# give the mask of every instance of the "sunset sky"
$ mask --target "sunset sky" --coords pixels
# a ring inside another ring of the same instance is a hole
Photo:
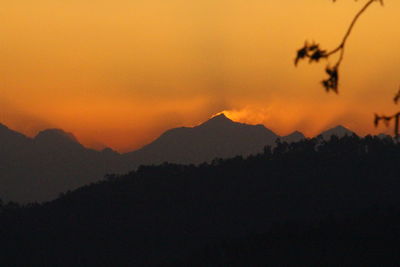
[[[105,145],[121,151],[136,149],[154,139],[167,129],[182,126],[193,126],[222,111],[235,120],[248,123],[263,124],[281,136],[298,129],[309,137],[336,124],[342,124],[362,135],[369,133],[392,132],[383,126],[378,129],[373,128],[373,116],[374,112],[390,114],[400,109],[393,104],[392,99],[400,84],[400,0],[386,0],[384,8],[375,3],[361,18],[349,40],[341,70],[340,95],[326,94],[319,82],[325,77],[324,71],[325,63],[310,65],[304,61],[295,69],[293,62],[296,50],[302,46],[305,40],[315,40],[328,50],[337,46],[354,15],[366,1],[339,0],[334,4],[329,0],[294,0],[282,1],[260,0],[105,0],[7,0],[2,2],[0,12],[0,122],[31,137],[44,128],[61,128],[72,133],[87,146],[99,148]]]

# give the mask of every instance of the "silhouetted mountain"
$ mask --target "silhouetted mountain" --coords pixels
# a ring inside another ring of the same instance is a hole
[[[184,127],[168,130],[153,142],[136,151],[124,154],[120,154],[110,149],[100,151],[84,148],[72,134],[59,129],[50,129],[42,131],[32,139],[9,129],[5,125],[0,125],[0,196],[7,200],[13,200],[23,202],[48,200],[55,197],[61,192],[74,189],[87,183],[98,181],[107,173],[124,173],[136,169],[139,165],[148,164],[159,164],[164,162],[194,164],[205,162],[210,162],[216,158],[227,158],[237,156],[246,156],[262,152],[265,146],[275,146],[277,135],[262,125],[251,125],[235,122],[227,118],[224,114],[220,114],[195,127]],[[285,141],[289,143],[304,140],[304,135],[299,132],[295,132],[287,136],[281,137],[281,141]],[[353,133],[342,127],[337,127],[323,133],[326,137],[335,134],[342,137],[343,133]]]
[[[284,136],[281,138],[283,142],[284,141],[289,143],[296,142],[306,139],[305,138],[304,134],[298,131],[296,131],[286,136]]]
[[[30,139],[23,135],[17,132],[10,129],[4,125],[0,123],[0,154],[1,160],[7,160],[3,157],[7,157],[11,154],[22,153],[22,150],[30,143]]]
[[[235,122],[227,118],[223,113],[212,118],[198,126],[191,128],[185,127],[168,130],[152,143],[136,151],[127,154],[126,156],[132,160],[141,164],[156,164],[164,162],[181,163],[200,163],[213,160],[215,158],[226,158],[238,155],[246,156],[252,154],[260,153],[265,145],[273,145],[278,136],[270,130],[261,125],[251,125]]]
[[[65,153],[66,151],[75,150],[83,150],[85,149],[78,141],[73,134],[65,132],[60,129],[48,129],[38,133],[34,139],[35,145],[40,149],[57,150],[61,153]]]
[[[164,164],[157,166],[142,166],[126,175],[110,176],[106,179],[62,195],[54,201],[40,205],[28,205],[21,207],[11,203],[0,207],[0,266],[359,266],[395,266],[399,263],[400,223],[400,177],[400,143],[369,136],[363,138],[348,136],[341,139],[336,138],[323,142],[317,139],[308,139],[295,143],[278,142],[274,149],[265,149],[263,153],[246,158],[240,157],[214,161],[210,164],[190,165]]]
[[[327,130],[321,133],[320,135],[326,140],[328,140],[334,135],[340,138],[346,136],[350,136],[356,133],[354,133],[354,132],[344,127],[344,126],[339,125],[335,127]]]
[[[111,153],[107,150],[100,152],[86,148],[80,144],[76,138],[71,134],[58,129],[52,129],[41,131],[36,137],[32,139],[9,129],[2,124],[0,127],[0,196],[7,200],[12,200],[22,202],[48,200],[55,197],[61,192],[73,189],[88,183],[97,181],[103,177],[106,173],[113,173],[126,172],[136,166],[127,162],[117,153]]]
[[[48,130],[40,131],[34,139],[38,142],[49,143],[53,143],[57,145],[61,143],[75,144],[79,144],[80,145],[78,141],[72,133],[68,133],[60,129],[46,129]]]
[[[120,154],[116,151],[108,147],[107,147],[103,149],[102,148],[101,152],[108,155],[118,155]]]

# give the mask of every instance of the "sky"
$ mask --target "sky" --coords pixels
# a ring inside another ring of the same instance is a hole
[[[393,131],[384,127],[375,129],[373,125],[373,113],[391,114],[398,110],[392,100],[400,84],[400,1],[386,0],[383,8],[376,2],[361,18],[348,41],[345,57],[340,70],[340,95],[327,94],[319,82],[325,78],[324,69],[327,62],[312,65],[302,61],[296,69],[293,63],[296,50],[302,47],[305,41],[315,41],[328,51],[338,45],[353,17],[366,1],[294,0],[281,1],[263,0],[56,0],[4,0],[0,12],[0,123],[31,136],[46,128],[60,128],[73,133],[84,145],[95,148],[111,147],[121,152],[136,149],[153,140],[170,127],[195,126],[221,111],[234,120],[246,123],[261,124],[281,135],[300,130],[308,136],[312,136],[328,128],[341,124],[362,135]]]

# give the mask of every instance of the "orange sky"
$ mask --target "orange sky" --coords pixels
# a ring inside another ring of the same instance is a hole
[[[400,83],[400,1],[386,0],[383,8],[377,3],[361,18],[349,40],[341,71],[340,95],[326,94],[319,83],[325,76],[323,72],[325,64],[309,65],[304,62],[297,69],[292,65],[295,52],[307,40],[316,40],[329,49],[337,45],[353,16],[365,1],[340,0],[335,4],[328,0],[293,0],[283,1],[261,0],[95,0],[15,0],[2,2],[0,12],[0,122],[32,136],[39,130],[50,127],[60,128],[74,133],[87,146],[100,147],[102,143],[121,151],[131,150],[151,141],[168,128],[196,124],[225,109],[231,118],[250,123],[260,123],[282,135],[297,129],[310,136],[337,124],[342,124],[361,134],[391,131],[383,127],[375,131],[372,122],[374,112],[392,113],[397,109],[391,101]]]

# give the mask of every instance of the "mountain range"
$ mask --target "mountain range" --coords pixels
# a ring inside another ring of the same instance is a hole
[[[227,158],[239,155],[246,156],[261,152],[266,145],[273,146],[278,138],[282,141],[291,142],[296,142],[305,138],[303,134],[297,131],[287,136],[279,136],[262,125],[252,125],[235,122],[227,118],[224,114],[220,114],[195,127],[184,127],[171,129],[165,132],[158,138],[151,143],[138,150],[121,154],[109,148],[99,151],[84,147],[72,134],[59,129],[50,129],[39,132],[34,138],[30,138],[5,126],[0,123],[0,197],[4,199],[21,202],[44,201],[49,200],[57,196],[58,194],[101,179],[107,174],[114,173],[124,173],[135,169],[141,165],[159,164],[166,162],[188,164],[198,164],[204,162],[209,162],[216,158]],[[328,138],[333,135],[341,136],[355,134],[341,125],[321,133],[322,138]]]

